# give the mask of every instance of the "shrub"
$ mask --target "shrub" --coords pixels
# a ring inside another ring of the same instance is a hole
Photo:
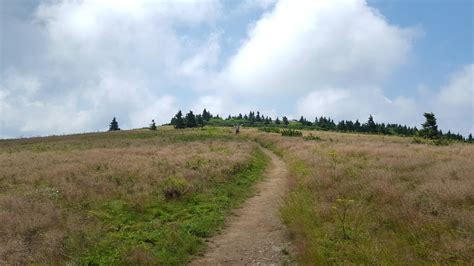
[[[271,133],[280,133],[280,129],[276,127],[263,127],[258,129],[261,131]]]
[[[192,187],[187,180],[183,178],[169,177],[163,183],[162,191],[165,198],[167,200],[180,198],[191,190]]]
[[[297,130],[291,129],[283,129],[285,130],[281,130],[280,132],[282,136],[299,137],[303,136],[302,135],[302,132]]]
[[[308,136],[303,137],[304,140],[308,140],[319,141],[323,140],[318,136],[315,136],[311,134]]]

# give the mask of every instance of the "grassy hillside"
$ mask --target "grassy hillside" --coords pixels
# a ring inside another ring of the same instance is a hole
[[[282,210],[282,218],[295,235],[299,261],[304,264],[315,263],[321,264],[340,263],[373,264],[442,264],[451,263],[471,264],[474,260],[474,146],[460,143],[447,146],[437,146],[412,143],[412,138],[318,132],[305,132],[303,137],[282,137],[278,134],[253,131],[250,136],[280,154],[290,166],[292,174],[292,190]]]
[[[163,126],[158,131],[140,130],[0,141],[0,264],[62,264],[69,262],[76,264],[183,264],[205,248],[205,238],[218,232],[230,211],[252,194],[252,184],[261,177],[268,160],[258,147],[258,143],[267,147],[283,158],[290,170],[290,192],[281,210],[282,218],[293,234],[297,260],[302,264],[354,263],[359,264],[473,264],[474,256],[474,145],[455,143],[445,146],[415,144],[411,138],[312,131],[277,133],[271,130],[243,129],[241,134],[235,135],[230,128],[206,128],[177,130]]]
[[[17,140],[0,141],[0,264],[54,264],[68,262],[79,264],[124,264],[137,263],[182,264],[189,260],[189,255],[197,253],[204,247],[202,238],[215,233],[221,226],[227,213],[252,193],[251,184],[260,178],[268,160],[255,144],[233,136],[229,130],[216,128],[178,131],[168,128],[162,128],[157,131],[127,131]]]

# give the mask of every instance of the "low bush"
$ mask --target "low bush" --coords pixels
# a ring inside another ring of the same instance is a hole
[[[280,128],[274,127],[261,127],[263,128],[259,128],[259,130],[264,132],[271,133],[279,133],[281,132]]]
[[[304,136],[303,138],[304,140],[313,141],[319,141],[323,140],[318,136],[315,136],[311,134],[308,136]]]
[[[302,132],[297,130],[291,129],[283,129],[285,130],[281,130],[280,132],[282,136],[299,137],[303,136],[302,135]]]
[[[184,178],[168,177],[163,183],[162,191],[164,196],[167,200],[180,198],[187,193],[192,189],[192,185],[185,179]]]

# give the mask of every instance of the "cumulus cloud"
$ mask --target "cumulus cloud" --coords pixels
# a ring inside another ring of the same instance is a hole
[[[463,134],[474,133],[474,65],[470,64],[465,66],[461,69],[451,74],[449,81],[446,85],[442,86],[433,98],[435,98],[435,100],[427,106],[438,115],[439,124],[441,128],[458,130]]]
[[[297,104],[297,112],[310,118],[317,116],[330,116],[338,120],[346,119],[357,120],[365,120],[371,113],[377,121],[401,123],[419,127],[423,120],[422,113],[427,112],[433,112],[437,116],[440,129],[449,130],[466,135],[474,131],[474,65],[470,64],[450,74],[449,82],[436,90],[430,90],[425,87],[420,88],[418,95],[411,97],[399,96],[392,100],[386,97],[381,89],[376,88],[368,89],[360,89],[355,92],[349,89],[331,88],[312,92],[300,99]]]
[[[405,29],[390,25],[386,21],[377,11],[370,8],[364,0],[350,1],[343,0],[303,1],[297,3],[287,0],[280,0],[272,11],[264,14],[251,30],[247,39],[222,74],[232,90],[245,93],[284,93],[306,92],[328,86],[358,87],[362,85],[371,85],[384,79],[406,60],[410,50],[413,37],[417,30],[411,28]]]
[[[435,111],[442,126],[472,132],[472,64],[453,74],[449,82],[437,90],[424,89],[424,96],[403,96],[388,98],[382,84],[410,58],[414,40],[420,31],[417,27],[396,27],[364,0],[327,0],[313,1],[269,0],[243,1],[237,5],[237,11],[227,10],[219,0],[199,1],[112,0],[44,1],[28,10],[28,16],[9,16],[2,20],[2,34],[10,36],[2,45],[2,63],[0,67],[0,137],[8,137],[104,130],[113,116],[117,117],[122,128],[144,127],[153,119],[162,124],[179,109],[199,112],[204,108],[222,115],[259,110],[274,117],[280,115],[313,117],[323,115],[339,119],[366,119],[370,113],[379,121],[404,123],[416,125],[422,122],[415,117],[425,111]],[[249,25],[247,35],[235,35],[232,13],[239,24]],[[237,43],[230,50],[227,40]],[[433,99],[430,103],[425,102],[426,95]]]
[[[15,54],[15,58],[3,57],[0,71],[1,127],[0,137],[78,132],[104,129],[112,116],[116,116],[123,128],[146,126],[153,118],[160,123],[165,123],[178,107],[175,96],[180,88],[188,85],[180,76],[187,74],[180,71],[186,63],[188,72],[198,73],[199,69],[209,65],[210,52],[202,55],[203,44],[211,41],[190,38],[183,32],[185,28],[195,29],[203,25],[211,25],[220,15],[221,4],[217,1],[139,1],[86,0],[82,1],[43,1],[22,21],[15,17],[9,19],[19,32],[12,32],[15,42],[8,42],[6,47],[2,47],[2,54]],[[32,45],[41,47],[32,58],[30,52],[18,52],[15,43],[27,44],[31,32],[36,32],[41,37],[34,37],[39,42]],[[17,64],[24,61],[28,64]],[[196,54],[202,54],[200,59]]]

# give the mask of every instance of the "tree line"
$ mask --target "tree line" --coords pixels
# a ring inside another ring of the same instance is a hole
[[[258,111],[251,111],[247,114],[240,113],[234,117],[230,115],[226,118],[211,114],[206,108],[199,114],[194,114],[192,110],[184,115],[181,110],[171,119],[169,125],[173,125],[177,129],[202,127],[206,125],[213,126],[227,126],[231,127],[237,125],[251,127],[283,127],[295,129],[304,129],[330,131],[388,135],[407,136],[417,136],[430,139],[439,139],[463,141],[473,142],[472,133],[466,139],[459,133],[455,134],[450,131],[445,133],[438,129],[436,118],[433,113],[423,113],[426,120],[422,125],[421,129],[404,125],[393,123],[381,123],[375,122],[372,115],[369,116],[366,122],[347,120],[342,120],[336,123],[332,118],[323,116],[317,117],[312,121],[308,120],[302,115],[299,120],[289,120],[285,115],[281,119],[277,117],[273,120],[271,117],[263,115]],[[109,131],[120,130],[118,123],[114,117],[109,127]],[[156,130],[156,125],[154,119],[149,127],[152,130]]]

